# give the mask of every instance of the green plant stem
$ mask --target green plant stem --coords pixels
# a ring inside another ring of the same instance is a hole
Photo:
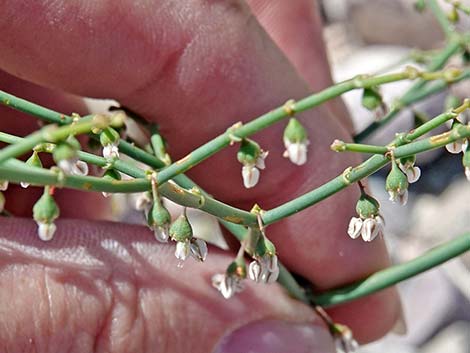
[[[424,254],[410,261],[379,271],[360,281],[343,287],[320,294],[313,295],[311,299],[317,304],[326,307],[332,306],[348,302],[371,294],[410,278],[426,271],[464,253],[470,250],[470,233],[466,233],[453,240],[428,251]]]
[[[426,90],[424,87],[426,81],[419,79],[407,90],[401,98],[397,100],[392,108],[380,121],[374,122],[354,137],[354,142],[361,142],[381,127],[384,126],[393,120],[404,108],[446,88],[450,83],[446,81],[441,81],[435,85],[432,89]],[[461,38],[454,37],[449,41],[444,49],[439,54],[435,55],[427,67],[428,71],[434,71],[442,68],[452,55],[453,56],[461,47]],[[458,82],[464,79],[470,78],[470,70],[467,69],[463,71],[462,75],[452,82]]]
[[[159,185],[173,178],[177,175],[185,172],[199,163],[208,158],[230,144],[235,136],[238,138],[246,138],[295,113],[302,112],[317,106],[346,92],[359,88],[373,87],[387,83],[414,78],[420,74],[413,70],[405,70],[404,72],[396,73],[374,77],[360,75],[350,80],[339,83],[324,90],[318,93],[305,98],[297,102],[293,102],[287,107],[285,106],[279,107],[251,121],[247,124],[230,128],[224,133],[196,149],[180,160],[161,170],[158,176]]]
[[[270,210],[263,212],[262,216],[263,224],[268,225],[274,223],[286,217],[296,213],[321,201],[329,197],[345,188],[352,183],[356,182],[366,177],[387,165],[390,161],[387,156],[375,155],[354,168],[350,168],[346,170],[340,175],[319,187],[297,198],[283,204]],[[470,126],[461,126],[448,132],[443,134],[407,144],[403,146],[400,145],[417,138],[425,134],[446,121],[456,117],[458,114],[453,111],[442,114],[422,125],[414,131],[393,142],[388,146],[393,147],[393,155],[397,158],[413,155],[423,151],[438,148],[466,136],[470,133]]]
[[[428,0],[428,5],[438,22],[446,37],[450,37],[455,34],[454,26],[452,25],[448,19],[446,14],[436,0]]]
[[[342,141],[335,140],[335,142],[331,145],[331,149],[337,152],[345,152],[343,151],[353,152],[373,154],[384,154],[389,152],[389,148],[385,147],[386,146],[381,146],[362,144],[350,143],[346,143]]]

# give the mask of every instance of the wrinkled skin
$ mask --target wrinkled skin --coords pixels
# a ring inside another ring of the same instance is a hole
[[[238,121],[246,121],[279,105],[291,98],[300,98],[329,85],[330,79],[317,11],[311,1],[221,0],[100,0],[2,0],[0,22],[0,88],[60,111],[86,113],[80,99],[68,94],[115,98],[150,120],[159,122],[175,159],[180,158]],[[158,244],[146,228],[100,221],[109,218],[109,206],[100,195],[60,189],[57,196],[62,213],[55,239],[47,244],[37,240],[34,222],[26,218],[0,218],[0,352],[210,352],[222,335],[248,322],[265,318],[322,324],[311,310],[286,296],[278,285],[260,286],[249,284],[244,292],[227,302],[210,285],[211,274],[224,271],[233,255],[212,248],[204,265],[189,261],[183,270],[177,268],[173,245]],[[340,101],[299,115],[310,133],[309,162],[298,168],[282,157],[282,122],[254,136],[262,147],[270,151],[259,185],[248,191],[243,189],[235,147],[226,149],[193,169],[189,175],[217,198],[248,209],[257,201],[263,208],[270,208],[319,185],[358,161],[353,155],[331,153],[328,145],[336,138],[348,140],[351,127]],[[369,244],[348,238],[346,231],[359,192],[355,188],[349,188],[315,207],[268,227],[268,235],[276,243],[281,261],[314,283],[318,289],[327,289],[356,280],[388,265],[388,258],[383,241],[379,238]],[[399,314],[399,299],[393,288],[367,298],[331,309],[334,319],[350,326],[358,340],[364,342],[379,338],[393,326]],[[24,192],[11,185],[5,206],[17,216],[30,217],[32,205],[41,191],[31,188]],[[37,127],[35,120],[1,107],[0,130],[24,135]]]

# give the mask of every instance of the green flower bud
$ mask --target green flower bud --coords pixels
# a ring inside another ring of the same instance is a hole
[[[237,156],[238,161],[244,165],[255,165],[258,158],[261,154],[261,149],[259,145],[254,141],[246,138],[242,140]]]
[[[390,196],[390,200],[394,202],[398,201],[400,204],[405,205],[407,201],[408,195],[408,191],[407,191],[409,183],[407,177],[400,169],[394,160],[392,163],[392,168],[389,174],[386,179],[385,187]]]
[[[296,118],[290,118],[290,119],[284,131],[283,137],[285,142],[286,140],[292,143],[298,143],[305,142],[307,139],[307,132],[305,128],[303,126]]]
[[[227,275],[232,276],[234,276],[240,278],[246,278],[247,274],[247,271],[245,262],[243,258],[237,258],[232,262],[231,262],[226,271]]]
[[[50,188],[45,186],[43,194],[36,203],[33,208],[33,218],[37,223],[50,224],[59,216],[59,209],[54,199],[50,193]]]
[[[364,193],[362,193],[356,205],[356,211],[359,216],[364,219],[368,218],[372,218],[379,214],[379,202],[374,198]]]
[[[377,88],[373,87],[370,88],[364,88],[363,92],[362,101],[362,105],[367,109],[373,111],[380,107],[382,104],[382,98]]]
[[[410,155],[412,156],[403,157],[398,160],[399,164],[403,165],[405,167],[413,166],[415,164],[416,160],[416,155]]]
[[[171,216],[168,210],[164,207],[160,200],[154,202],[148,214],[147,221],[149,226],[153,229],[160,227],[164,227],[169,225],[171,221]],[[190,239],[192,235],[192,229],[191,231],[191,236],[184,239]],[[189,222],[186,221],[190,228]],[[176,241],[181,241],[180,239]]]
[[[100,137],[100,142],[102,146],[106,146],[114,144],[116,144],[120,137],[119,133],[114,129],[110,127],[107,128],[101,132]]]
[[[276,254],[276,250],[275,246],[265,235],[261,236],[256,246],[256,249],[255,254],[261,257],[268,255],[272,256]]]
[[[170,236],[174,241],[181,242],[189,241],[192,237],[193,235],[193,231],[191,226],[185,214],[181,215],[171,224],[169,232]]]

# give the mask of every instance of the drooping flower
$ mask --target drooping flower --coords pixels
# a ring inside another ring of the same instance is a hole
[[[412,155],[412,156],[401,158],[399,161],[399,168],[406,174],[408,182],[411,183],[417,182],[421,175],[421,171],[419,167],[415,166],[416,159],[416,155]]]
[[[226,299],[233,297],[236,293],[241,292],[243,288],[242,280],[238,276],[234,275],[230,275],[226,274],[215,274],[212,278],[212,284],[222,295]]]
[[[52,239],[56,230],[56,226],[53,221],[59,216],[59,209],[53,197],[52,198],[53,189],[49,187],[45,187],[43,194],[33,207],[33,217],[36,222],[38,226],[38,235],[40,239],[44,241],[48,241]]]
[[[177,265],[181,267],[183,262],[190,255],[197,261],[203,262],[207,256],[208,251],[207,248],[207,244],[201,239],[197,239],[193,237],[193,231],[185,212],[172,223],[169,229],[169,235],[172,240],[176,241],[176,247],[175,256],[181,262]]]
[[[77,139],[73,136],[69,136],[66,141],[58,144],[53,150],[52,154],[53,158],[57,165],[65,174],[70,175],[87,175],[89,170],[88,169],[88,165],[84,162],[79,160],[76,152],[80,149],[80,145]]]
[[[251,262],[249,266],[248,272],[250,279],[256,282],[271,283],[275,282],[279,276],[279,272],[278,259],[276,255],[265,254],[263,257],[256,256],[254,261]]]
[[[171,221],[171,216],[169,212],[157,195],[154,201],[153,205],[151,207],[147,217],[147,222],[149,226],[154,232],[155,238],[159,241],[163,243],[167,243],[169,236],[169,229]]]
[[[390,201],[394,202],[398,202],[402,205],[406,205],[408,198],[408,179],[398,166],[396,161],[394,159],[392,162],[392,168],[389,174],[386,179],[385,187],[387,192],[389,193],[389,197]]]
[[[237,293],[242,291],[244,287],[242,282],[246,277],[246,266],[244,261],[243,256],[236,258],[227,268],[226,272],[223,274],[215,274],[212,278],[212,284],[222,295],[225,299],[229,299]]]
[[[237,154],[237,158],[239,162],[243,165],[242,170],[242,175],[244,186],[247,188],[252,188],[258,183],[260,175],[260,170],[265,169],[265,160],[268,155],[268,151],[263,151],[260,147],[255,141],[246,138],[241,141],[240,148]]]
[[[283,155],[284,157],[288,158],[293,163],[297,165],[302,165],[306,163],[307,159],[307,147],[309,143],[307,136],[307,131],[299,121],[295,118],[290,118],[289,122],[286,127],[284,131],[283,140],[286,150]]]
[[[353,240],[361,236],[364,241],[369,242],[373,240],[378,236],[383,234],[385,224],[383,218],[379,213],[379,204],[376,199],[368,195],[363,191],[356,205],[356,211],[360,217],[352,217],[348,227],[348,234]]]
[[[115,159],[119,158],[119,151],[118,147],[120,136],[118,132],[114,128],[108,127],[101,132],[100,137],[100,142],[103,147],[102,153],[104,158],[109,159]]]

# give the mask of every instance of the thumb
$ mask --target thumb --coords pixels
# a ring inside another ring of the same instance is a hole
[[[151,232],[142,227],[112,223],[62,220],[58,222],[58,235],[46,246],[35,237],[36,228],[32,221],[22,219],[0,219],[0,303],[10,303],[0,307],[0,351],[13,353],[26,351],[83,353],[92,352],[128,352],[205,353],[209,352],[228,353],[242,352],[263,353],[289,352],[294,353],[322,353],[335,352],[329,331],[310,309],[285,295],[281,286],[248,284],[244,291],[230,300],[225,300],[211,285],[211,277],[216,271],[223,272],[230,260],[229,256],[212,248],[205,264],[187,263],[183,270],[177,267],[173,246],[156,243]]]

